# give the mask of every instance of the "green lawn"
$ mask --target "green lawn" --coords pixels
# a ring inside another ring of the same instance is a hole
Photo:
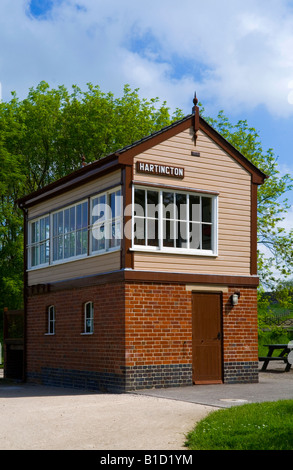
[[[189,450],[293,450],[293,400],[281,400],[283,401],[258,403],[236,406],[227,409],[223,409],[213,412],[197,424],[193,431],[190,432],[187,437],[186,445]]]

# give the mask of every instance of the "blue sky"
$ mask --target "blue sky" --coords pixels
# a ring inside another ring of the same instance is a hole
[[[187,114],[191,113],[193,95],[195,91],[208,116],[215,116],[222,109],[232,122],[244,119],[259,132],[264,149],[273,148],[275,155],[279,157],[279,167],[282,172],[293,172],[293,1],[285,0],[221,0],[180,0],[148,0],[141,2],[133,0],[9,0],[0,0],[0,80],[2,87],[2,100],[10,101],[11,91],[15,91],[20,99],[26,97],[29,89],[45,79],[53,88],[63,84],[70,89],[73,83],[85,90],[87,81],[99,86],[104,92],[111,91],[117,96],[122,94],[124,84],[128,83],[133,88],[139,88],[141,96],[146,98],[159,97],[161,101],[166,101],[172,110],[179,107]],[[286,220],[293,226],[293,211]],[[293,193],[289,197],[293,205]]]

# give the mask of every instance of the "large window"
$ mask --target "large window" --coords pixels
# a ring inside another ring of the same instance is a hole
[[[217,200],[215,196],[175,191],[148,189],[137,187],[134,190],[133,225],[133,246],[140,249],[154,249],[162,251],[209,254],[216,254],[216,240]]]
[[[121,193],[120,189],[115,188],[88,199],[79,202],[55,211],[40,218],[30,221],[29,226],[28,265],[30,269],[42,267],[57,263],[64,262],[119,249],[121,245],[122,207]]]

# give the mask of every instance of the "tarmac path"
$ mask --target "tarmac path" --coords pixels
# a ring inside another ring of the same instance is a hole
[[[245,403],[283,399],[293,399],[293,370],[285,374],[281,368],[260,374],[259,384],[211,385],[146,390],[135,393],[115,394],[101,394],[29,384],[7,382],[0,379],[0,450],[186,450],[184,444],[186,433],[192,429],[196,423],[209,413],[222,407],[236,406]]]

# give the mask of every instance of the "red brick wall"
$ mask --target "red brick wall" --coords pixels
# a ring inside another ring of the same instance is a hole
[[[190,363],[192,348],[191,294],[186,291],[185,286],[168,284],[140,284],[136,283],[126,285],[126,303],[125,307],[126,327],[126,362],[129,367],[145,364],[171,364]]]
[[[228,294],[223,294],[223,328],[224,334],[223,338],[224,362],[247,361],[258,361],[258,336],[257,313],[257,290],[249,288],[230,288]],[[240,291],[240,296],[238,305],[232,307],[229,297],[236,291]]]
[[[192,293],[186,290],[184,285],[130,284],[126,286],[126,306],[125,310],[126,320],[126,341],[127,365],[154,364],[162,363],[166,364],[190,362],[192,355],[192,324],[191,309]],[[228,293],[223,293],[223,338],[224,362],[247,361],[258,361],[257,310],[257,296],[256,289],[246,288],[230,288]],[[241,292],[238,305],[232,307],[230,297],[236,290]]]
[[[30,377],[40,377],[45,369],[56,371],[85,371],[89,374],[104,374],[103,381],[120,381],[120,388],[127,382],[128,389],[135,388],[139,377],[141,387],[155,386],[155,375],[161,374],[160,384],[167,384],[166,375],[170,376],[169,384],[176,385],[176,374],[181,374],[182,383],[191,383],[192,351],[192,293],[182,285],[136,282],[124,284],[115,283],[29,296],[27,312],[27,371]],[[239,381],[245,374],[249,382],[251,375],[247,369],[252,367],[256,378],[258,354],[256,289],[244,288],[231,288],[228,293],[223,293],[223,341],[224,381]],[[83,335],[83,304],[89,301],[94,302],[94,335]],[[47,335],[47,308],[50,304],[55,306],[56,316],[55,335]],[[237,306],[231,307],[230,296],[236,289],[241,295]],[[147,373],[150,379],[142,380]]]
[[[89,287],[33,296],[28,298],[27,319],[27,372],[37,374],[45,367],[93,371],[110,371],[121,375],[121,367],[124,367],[124,286],[120,284],[109,284],[98,286]],[[83,304],[91,300],[94,304],[94,335],[82,335],[84,328],[84,319]],[[56,318],[55,335],[46,335],[47,329],[47,308],[50,304],[55,306]]]

